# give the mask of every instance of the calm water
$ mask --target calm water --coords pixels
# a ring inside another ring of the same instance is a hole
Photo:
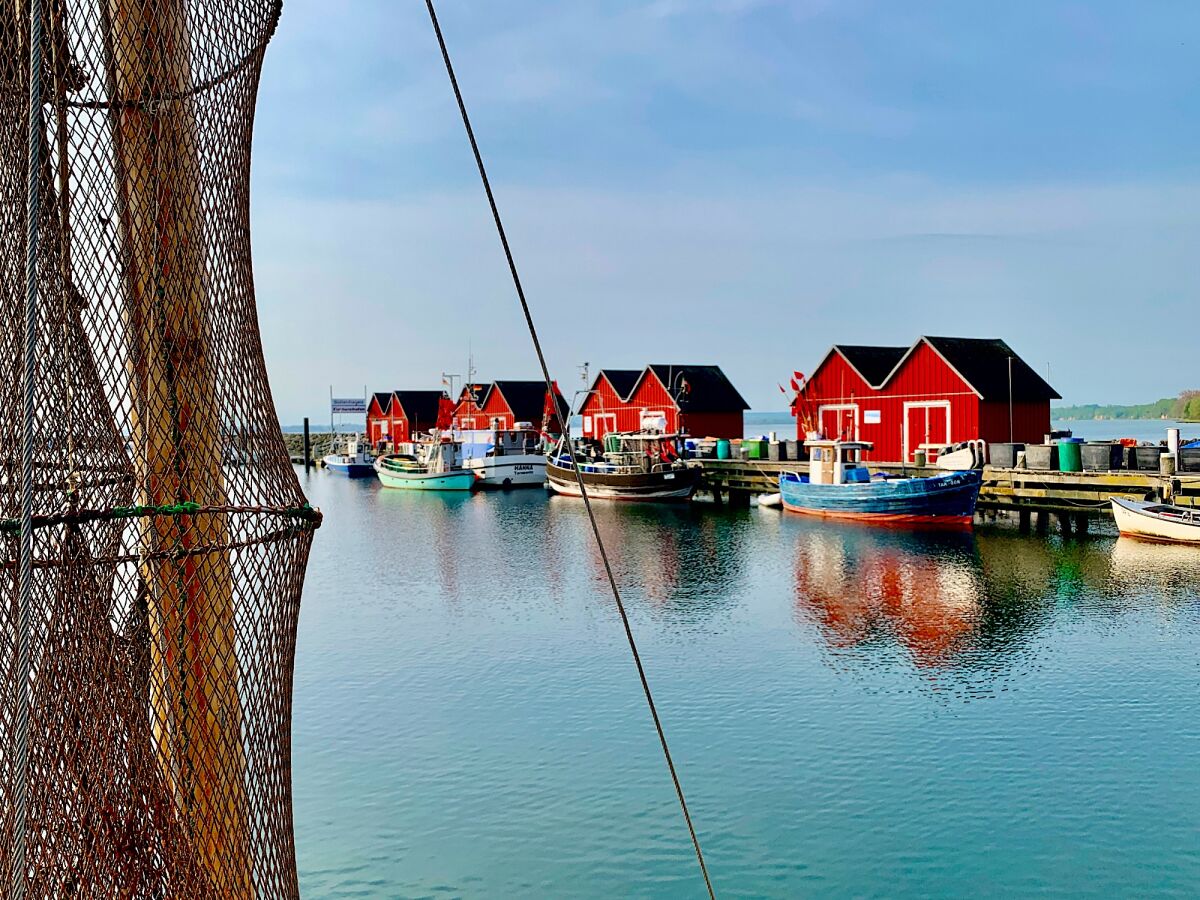
[[[719,894],[727,897],[1191,894],[1200,880],[1200,718],[1200,550],[1142,545],[1101,533],[1080,541],[1023,536],[993,525],[969,535],[918,535],[817,523],[772,511],[605,506],[596,507],[621,580]],[[578,502],[529,492],[500,495],[408,495],[315,472],[304,481],[311,500],[324,510],[301,612],[294,709],[295,812],[302,887],[308,897],[691,897],[702,890],[662,758]]]

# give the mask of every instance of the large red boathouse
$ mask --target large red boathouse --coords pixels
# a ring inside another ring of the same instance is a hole
[[[1002,340],[922,336],[910,347],[833,345],[800,390],[793,407],[800,439],[810,431],[821,431],[826,437],[873,442],[875,448],[867,456],[878,461],[910,461],[922,445],[946,445],[974,439],[996,442],[1038,443],[1050,429],[1050,401],[1060,395]]]

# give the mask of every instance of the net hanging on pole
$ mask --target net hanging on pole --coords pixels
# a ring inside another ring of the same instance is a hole
[[[30,0],[0,4],[0,475],[0,749],[0,871],[6,879],[23,846],[25,896],[136,897],[296,897],[290,780],[291,683],[298,604],[317,514],[308,508],[287,456],[267,383],[255,308],[249,237],[249,154],[261,59],[281,13],[278,0],[42,0],[42,119],[37,186],[37,386],[34,405],[33,587],[29,615],[30,678],[17,685],[20,449],[26,424],[21,395],[24,337]],[[21,754],[29,761],[23,829],[13,811]],[[21,691],[30,699],[27,732],[15,722]]]

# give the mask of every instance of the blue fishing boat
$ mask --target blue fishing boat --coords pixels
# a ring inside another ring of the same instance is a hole
[[[971,524],[981,484],[981,472],[977,470],[959,471],[931,477],[872,477],[861,461],[862,451],[872,449],[872,443],[818,439],[804,442],[810,453],[810,473],[806,476],[786,472],[780,476],[780,492],[784,508],[789,511],[818,516],[875,522],[964,527]]]

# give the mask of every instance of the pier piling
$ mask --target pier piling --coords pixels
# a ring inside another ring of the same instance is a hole
[[[312,463],[310,429],[309,418],[305,417],[303,421],[303,450],[304,468],[306,473],[310,471]]]

